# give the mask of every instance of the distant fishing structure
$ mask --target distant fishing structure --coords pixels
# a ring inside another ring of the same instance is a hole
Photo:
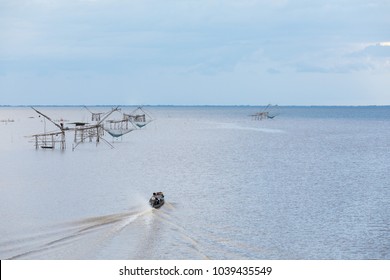
[[[88,139],[90,143],[95,139],[96,145],[102,140],[108,145],[112,148],[114,148],[108,141],[103,138],[104,134],[104,129],[103,122],[114,112],[119,110],[117,106],[116,108],[112,108],[110,112],[106,113],[92,113],[92,120],[99,120],[94,124],[90,124],[81,122],[77,122],[71,123],[75,125],[74,132],[75,130],[74,137],[74,144],[71,150],[74,150],[79,144],[83,143]],[[104,115],[103,119],[100,115]]]
[[[10,118],[6,119],[1,119],[0,122],[6,124],[15,122],[15,120],[13,119],[8,119]]]
[[[252,120],[256,120],[271,119],[278,115],[275,111],[276,110],[278,109],[278,105],[276,105],[268,104],[263,110],[254,114],[250,115],[252,118]],[[271,110],[274,111],[273,113],[271,113]]]
[[[91,123],[78,121],[69,123],[75,126],[72,128],[64,127],[64,123],[62,119],[58,123],[43,113],[32,107],[31,108],[41,116],[44,117],[44,132],[28,136],[34,139],[36,149],[55,149],[57,143],[61,151],[66,149],[66,131],[74,131],[72,150],[74,151],[81,143],[95,141],[97,146],[101,141],[113,148],[115,147],[103,137],[105,131],[114,138],[122,137],[124,135],[130,132],[141,128],[145,126],[153,120],[149,114],[148,114],[140,107],[129,114],[121,113],[121,117],[118,119],[107,119],[115,112],[121,112],[119,106],[113,108],[108,112],[93,112],[85,106],[83,107],[91,113]],[[58,131],[46,132],[46,119],[60,129]]]
[[[104,130],[113,137],[113,139],[121,137],[126,134],[137,129],[138,128],[131,119],[127,118],[125,114],[121,113],[119,118],[112,119],[106,120],[104,127]]]
[[[139,107],[129,114],[123,114],[124,118],[129,120],[130,121],[131,121],[137,126],[140,128],[144,127],[152,121],[153,121],[153,118],[139,106]]]
[[[113,120],[108,120],[106,121],[106,125],[104,126],[104,130],[108,133],[114,138],[118,138],[121,137],[126,134],[137,129],[137,128],[133,122],[127,119],[123,119],[119,120],[111,119]]]
[[[99,112],[97,113],[90,111],[88,107],[84,106],[84,108],[90,112],[92,116],[91,119],[93,121],[97,121],[97,122],[101,120],[101,115],[103,115],[106,113]]]
[[[151,116],[142,109],[142,107],[139,107],[133,111],[129,114],[123,113],[121,119],[115,119],[107,120],[104,128],[106,132],[107,132],[114,138],[118,138],[130,132],[144,127],[153,120]]]
[[[39,134],[36,134],[29,136],[35,139],[35,148],[38,149],[39,147],[43,149],[54,149],[57,142],[60,146],[60,150],[64,150],[66,149],[66,145],[65,132],[66,128],[64,128],[63,121],[59,124],[52,120],[52,119],[36,109],[32,107],[31,108],[39,114],[39,118],[41,116],[45,118],[43,119],[44,125],[44,132]],[[50,121],[52,123],[57,127],[61,130],[60,131],[48,132],[46,132],[46,120]]]

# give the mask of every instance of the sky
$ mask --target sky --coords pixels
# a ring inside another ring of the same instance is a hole
[[[291,105],[390,105],[390,0],[199,0],[0,0],[0,105],[98,105],[109,104],[132,105],[262,105],[266,104]]]

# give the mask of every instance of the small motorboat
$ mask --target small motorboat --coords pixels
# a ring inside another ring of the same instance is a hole
[[[150,205],[154,208],[159,208],[163,205],[165,201],[164,200],[164,196],[163,192],[154,192],[152,196],[149,201]]]

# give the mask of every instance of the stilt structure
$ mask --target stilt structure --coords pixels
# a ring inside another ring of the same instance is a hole
[[[270,111],[272,108],[274,111],[276,107],[277,109],[277,105],[273,105],[269,104],[263,109],[263,111],[258,112],[249,116],[253,117],[252,118],[252,120],[258,120],[269,119],[273,119],[277,114],[275,113],[271,114]]]
[[[89,108],[85,106],[83,107],[91,113],[91,121],[95,122],[99,122],[101,120],[101,116],[105,114],[105,113],[100,112],[98,113],[92,112],[92,111],[88,109]]]
[[[52,119],[41,112],[32,107],[31,108],[39,114],[39,116],[44,116],[44,133],[28,136],[34,138],[35,146],[36,149],[42,148],[43,149],[55,149],[56,143],[60,144],[59,145],[60,150],[65,150],[66,148],[65,130],[63,123],[58,124],[52,120]],[[46,119],[48,120],[60,129],[60,131],[50,132],[46,132]]]
[[[56,143],[60,144],[59,145],[60,150],[65,150],[66,148],[65,133],[61,132],[53,132],[49,133],[37,134],[30,136],[34,138],[35,142],[35,148],[38,149],[40,148],[45,149],[55,149],[56,147]]]
[[[74,128],[64,128],[63,118],[58,123],[46,115],[32,107],[31,108],[44,118],[44,133],[40,133],[29,136],[28,137],[32,138],[36,149],[54,149],[58,146],[62,150],[66,150],[66,131],[74,131],[74,143],[72,146],[72,151],[80,144],[86,142],[91,142],[95,141],[96,145],[102,141],[112,148],[114,148],[104,137],[105,131],[115,138],[120,137],[132,131],[143,127],[153,120],[140,106],[130,114],[122,114],[120,119],[106,120],[114,111],[119,111],[118,107],[114,108],[108,113],[94,113],[84,106],[92,115],[92,124],[84,122],[79,122],[67,123],[70,124],[75,124]],[[46,120],[50,121],[54,125],[59,128],[59,131],[46,132]]]
[[[122,136],[132,131],[137,129],[137,128],[134,123],[130,120],[126,118],[125,118],[121,120],[108,120],[106,121],[106,125],[104,126],[104,130],[108,132],[112,137],[117,138]]]
[[[95,124],[90,125],[86,123],[73,123],[76,125],[74,129],[75,132],[74,137],[74,141],[73,150],[80,144],[86,142],[84,141],[88,140],[91,142],[95,139],[96,145],[101,142],[99,141],[101,140],[107,144],[112,148],[114,148],[108,141],[103,138],[104,134],[104,128],[103,123],[113,112],[118,111],[118,107],[114,108],[102,118],[101,117],[100,121]]]
[[[74,143],[82,143],[87,141],[92,142],[94,138],[95,140],[96,138],[96,142],[99,142],[99,140],[103,135],[104,137],[104,130],[102,126],[91,126],[77,125],[74,129],[75,133],[74,134]]]
[[[153,120],[151,116],[142,109],[142,107],[138,107],[138,108],[129,114],[123,114],[124,119],[128,120],[134,123],[137,127],[141,128],[145,126]]]

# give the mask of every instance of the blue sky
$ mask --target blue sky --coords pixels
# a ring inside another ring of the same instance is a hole
[[[260,105],[269,103],[283,105],[390,105],[390,1],[386,0],[294,0],[112,0],[0,0],[0,105],[37,104],[48,105],[107,104],[240,105]]]

